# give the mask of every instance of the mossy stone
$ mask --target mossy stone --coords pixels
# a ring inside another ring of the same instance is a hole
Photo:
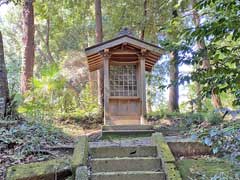
[[[205,176],[205,177],[210,179],[210,178],[218,173],[224,173],[225,175],[233,178],[234,174],[238,171],[239,173],[239,169],[237,170],[231,163],[220,159],[214,158],[210,158],[206,159],[202,158],[203,159],[186,159],[180,160],[177,162],[177,166],[181,174],[183,179],[186,179],[190,177],[194,179],[195,178],[201,174],[201,176]]]
[[[175,159],[168,145],[164,139],[163,135],[160,133],[155,133],[152,135],[152,139],[154,143],[157,147],[158,154],[162,157],[162,159],[165,163],[168,162],[175,162]]]
[[[177,169],[176,165],[173,163],[165,163],[165,168],[167,175],[167,179],[170,180],[182,180],[180,173]]]
[[[57,179],[63,179],[71,175],[71,164],[69,158],[60,158],[62,159],[57,159],[46,161],[33,163],[27,164],[20,164],[10,167],[7,169],[7,173],[6,180],[44,180],[51,180],[56,178],[57,176]]]
[[[78,167],[76,170],[76,176],[75,180],[88,180],[88,171],[87,166],[80,166],[82,167]]]
[[[75,145],[73,154],[72,159],[72,167],[74,172],[75,172],[77,167],[79,166],[83,166],[87,165],[88,153],[88,140],[87,136],[80,136],[76,144]]]

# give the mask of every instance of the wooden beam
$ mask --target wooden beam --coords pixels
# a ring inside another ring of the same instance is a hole
[[[102,60],[102,59],[99,55],[99,57],[92,59],[88,59],[88,63],[90,63],[95,61]]]
[[[100,55],[101,54],[97,53],[92,55],[87,56],[88,59],[90,59]]]
[[[138,59],[135,57],[128,57],[130,58],[122,57],[117,57],[115,58],[115,57],[110,60],[117,61],[121,61],[126,62],[136,60]]]
[[[99,59],[100,60],[98,60],[91,62],[90,62],[87,64],[92,65],[103,61]]]
[[[155,61],[151,61],[147,59],[146,58],[146,62],[152,65],[155,65],[156,62]]]
[[[126,43],[133,45],[137,47],[146,49],[153,52],[153,53],[162,54],[164,53],[163,49],[160,48],[150,44],[151,43],[146,43],[142,41],[132,37],[127,36],[123,36],[123,37],[113,39],[113,40],[108,41],[104,43],[99,44],[101,45],[96,45],[91,48],[87,48],[85,52],[86,52],[87,56],[98,53],[99,52],[105,49],[107,49],[121,44]]]
[[[98,61],[98,62],[92,64],[88,64],[89,67],[94,66],[101,64],[103,64],[103,62],[102,61]]]
[[[129,50],[115,50],[110,52],[113,54],[135,54],[139,53],[139,51]]]
[[[104,77],[104,122],[105,126],[107,122],[108,121],[110,120],[109,109],[109,98],[110,94],[109,79],[109,60],[110,58],[109,49],[105,49],[107,50],[104,50],[103,59]]]
[[[137,64],[139,62],[137,61],[126,62],[112,61],[111,59],[110,64],[120,64],[118,65],[123,64]]]
[[[96,64],[98,65],[90,66],[89,65],[89,69],[97,69],[95,68],[99,69],[104,65],[102,64]]]
[[[155,66],[152,64],[147,63],[149,62],[145,62],[145,66],[149,66],[150,67]]]
[[[99,67],[89,68],[89,71],[92,72],[97,70],[101,68],[101,66]]]
[[[146,89],[145,74],[145,68],[146,70],[145,63],[145,57],[142,55],[139,56],[140,66],[140,85],[141,93],[140,91],[141,103],[142,101],[141,106],[141,124],[144,124],[144,117],[146,113]]]
[[[154,59],[159,59],[160,57],[160,55],[156,55],[152,53],[150,53],[149,52],[148,57],[150,57]]]
[[[146,71],[151,72],[152,68],[146,68]]]
[[[100,67],[104,64],[102,62],[100,63],[89,66],[90,70],[92,68],[99,67]]]

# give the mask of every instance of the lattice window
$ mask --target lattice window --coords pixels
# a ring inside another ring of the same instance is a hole
[[[110,73],[109,77],[110,81],[110,95],[113,96],[137,96],[137,90],[136,71],[136,65],[115,65],[117,66],[111,65],[110,68]]]

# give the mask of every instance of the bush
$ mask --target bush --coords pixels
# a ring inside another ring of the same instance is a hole
[[[240,164],[239,156],[240,148],[240,122],[227,122],[209,129],[205,128],[196,129],[194,133],[196,133],[193,137],[197,137],[202,140],[202,142],[208,146],[212,147],[212,150],[214,154],[219,153],[230,156],[230,158],[239,164]]]
[[[47,121],[54,119],[67,119],[74,116],[77,117],[88,117],[92,114],[98,114],[99,110],[97,100],[97,98],[91,94],[89,86],[87,82],[79,83],[79,87],[73,87],[66,77],[62,74],[61,67],[55,66],[57,65],[53,65],[43,69],[39,78],[33,78],[33,88],[25,96],[24,102],[22,104],[19,108],[19,112],[23,114],[32,119],[38,119],[42,120]]]
[[[188,126],[192,124],[197,124],[197,125],[203,122],[204,120],[204,114],[202,113],[188,113],[185,115],[186,125]]]
[[[217,125],[223,122],[223,120],[222,116],[218,113],[215,113],[214,112],[206,114],[206,120],[212,125]]]

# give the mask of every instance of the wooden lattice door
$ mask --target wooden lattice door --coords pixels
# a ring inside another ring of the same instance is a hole
[[[110,88],[109,86],[110,91],[109,108],[110,112],[111,124],[137,124],[139,123],[140,111],[140,101],[138,95],[138,91],[137,86],[138,88],[137,79],[137,65],[135,64],[129,64],[125,65],[110,65],[109,72]]]

